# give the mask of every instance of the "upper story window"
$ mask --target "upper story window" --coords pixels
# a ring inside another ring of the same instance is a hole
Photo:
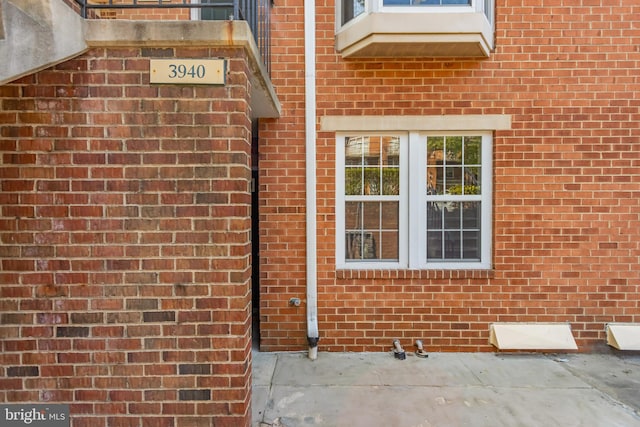
[[[396,6],[400,5],[403,6],[442,6],[471,5],[471,0],[383,0],[383,6]]]
[[[364,13],[365,9],[365,0],[344,0],[342,3],[342,10],[341,17],[342,15],[342,20],[341,24],[344,25],[352,19]]]
[[[344,57],[409,56],[441,56],[488,57],[493,47],[493,28],[494,0],[342,0],[337,2],[336,39],[336,48]]]

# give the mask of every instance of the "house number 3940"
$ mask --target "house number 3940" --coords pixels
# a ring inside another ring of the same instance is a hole
[[[201,79],[205,78],[206,73],[206,69],[204,65],[200,64],[196,65],[187,66],[183,64],[169,64],[169,78],[173,79],[176,78],[183,78],[187,76],[193,78],[197,78]]]
[[[150,83],[155,84],[177,84],[200,85],[221,85],[225,84],[226,62],[224,59],[150,59]]]

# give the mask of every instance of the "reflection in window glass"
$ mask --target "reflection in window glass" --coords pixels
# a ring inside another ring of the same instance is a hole
[[[471,6],[471,0],[383,0],[383,5],[386,6]]]
[[[491,267],[491,153],[492,139],[489,132],[443,132],[436,134],[426,131],[394,134],[338,134],[336,158],[336,263],[339,268],[371,269],[382,268],[439,269],[486,269]]]
[[[427,202],[427,259],[432,261],[437,260],[480,260],[480,202]]]
[[[399,195],[399,139],[395,137],[377,137],[349,137],[345,139],[345,195]]]
[[[469,261],[480,260],[481,194],[481,136],[439,136],[427,138],[427,208],[426,212],[427,218],[427,261],[462,260]]]
[[[200,9],[200,20],[225,20],[234,19],[234,9],[233,4],[229,6],[229,2],[222,0],[200,0],[200,3],[205,4],[221,4],[217,7],[204,7]]]
[[[480,180],[481,172],[481,144],[482,138],[478,136],[450,136],[446,137],[427,137],[427,195],[481,195],[481,184]]]
[[[343,0],[342,7],[342,23],[343,25],[364,12],[365,8],[365,0]]]
[[[399,204],[398,200],[400,183],[399,156],[399,138],[394,136],[356,136],[345,138],[345,256],[346,260],[399,260]]]
[[[345,202],[345,260],[397,260],[399,255],[399,202],[368,202]]]

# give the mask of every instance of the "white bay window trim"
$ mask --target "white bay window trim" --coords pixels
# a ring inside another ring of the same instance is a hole
[[[384,0],[365,0],[361,12],[357,14],[343,24],[343,10],[342,5],[344,1],[351,1],[355,3],[354,0],[340,0],[336,5],[336,31],[361,17],[370,13],[382,12],[395,13],[405,13],[409,11],[413,13],[444,14],[472,13],[477,12],[485,13],[485,7],[490,7],[493,3],[486,0],[471,0],[471,4],[447,5],[384,5]]]
[[[383,5],[383,0],[366,0],[358,2],[354,0],[341,0],[336,3],[336,18],[335,27],[337,51],[345,58],[394,57],[489,57],[494,47],[494,0],[472,0],[471,5]]]

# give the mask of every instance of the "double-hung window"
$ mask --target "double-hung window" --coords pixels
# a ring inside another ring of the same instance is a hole
[[[400,152],[407,140],[405,135],[360,135],[341,136],[342,148],[342,166],[339,170],[341,177],[338,181],[342,183],[341,197],[342,227],[344,241],[341,246],[344,252],[343,257],[346,263],[355,263],[368,264],[372,262],[392,266],[406,259],[406,248],[401,244],[406,238],[406,230],[400,223],[401,218],[407,214],[407,198],[402,196],[407,192],[407,182],[403,172],[407,167],[407,157]]]
[[[336,204],[337,268],[357,269],[378,268],[441,269],[486,269],[491,267],[492,132],[432,132],[410,131],[397,133],[353,132],[337,134]]]

